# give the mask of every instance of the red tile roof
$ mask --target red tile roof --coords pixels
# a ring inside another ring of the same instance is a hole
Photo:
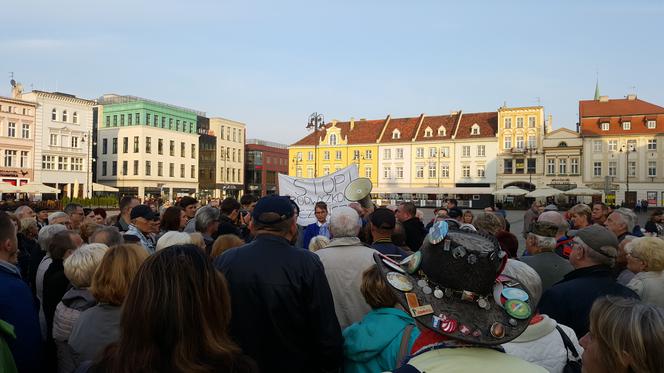
[[[498,114],[497,112],[485,112],[483,113],[462,113],[461,120],[456,131],[456,139],[465,139],[480,138],[495,137],[497,132]],[[471,135],[471,127],[476,123],[480,128],[480,135]]]
[[[390,120],[387,126],[381,139],[380,138],[380,143],[398,143],[411,142],[416,132],[420,117],[402,118],[394,118]],[[397,128],[400,132],[400,138],[394,140],[392,137],[393,131]]]
[[[579,113],[581,118],[588,117],[602,117],[625,116],[633,115],[656,114],[664,114],[664,108],[644,101],[637,98],[633,100],[623,99],[610,99],[606,102],[602,102],[597,100],[583,100],[579,101]]]
[[[606,136],[648,134],[655,135],[664,131],[664,108],[638,99],[631,100],[627,99],[616,99],[603,102],[592,100],[579,100],[580,131],[583,136]],[[652,129],[647,129],[647,120],[656,120],[656,128]],[[625,121],[629,121],[631,125],[629,130],[624,130],[621,123]],[[601,128],[601,123],[609,122],[609,130],[604,132]]]
[[[348,144],[363,144],[376,143],[386,120],[382,119],[380,120],[355,120],[352,131],[350,128],[350,122],[337,122],[335,126],[341,130],[340,134],[342,138],[347,138]],[[321,131],[311,133],[293,144],[291,146],[312,146],[318,143],[318,139],[326,137],[326,130],[332,126],[332,123],[328,123]]]
[[[451,139],[454,132],[454,126],[456,125],[458,118],[458,113],[453,115],[425,116],[416,139],[415,141],[430,141]],[[425,131],[427,127],[431,128],[433,132],[432,137],[424,137]],[[445,129],[445,136],[438,135],[438,130],[442,125]]]

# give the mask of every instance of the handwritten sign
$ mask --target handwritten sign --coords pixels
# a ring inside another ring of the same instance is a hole
[[[353,180],[358,178],[358,167],[354,164],[350,166],[331,174],[316,178],[308,178],[294,177],[282,174],[278,174],[279,180],[279,187],[280,195],[289,196],[295,200],[300,209],[300,214],[298,220],[298,224],[305,226],[316,222],[314,211],[315,204],[320,201],[324,202],[328,205],[328,210],[331,214],[333,209],[340,206],[347,206],[350,202],[344,196],[344,191],[347,185]]]

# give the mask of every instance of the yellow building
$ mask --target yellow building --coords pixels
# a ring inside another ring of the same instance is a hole
[[[293,176],[310,178],[330,174],[346,167],[351,164],[357,164],[360,177],[368,177],[376,186],[378,175],[378,139],[388,119],[382,120],[351,120],[347,122],[339,122],[334,120],[319,131],[315,131],[293,144],[289,148],[289,175]]]

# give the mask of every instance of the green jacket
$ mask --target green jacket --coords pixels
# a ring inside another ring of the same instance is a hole
[[[15,339],[14,327],[10,324],[0,319],[0,372],[7,373],[18,373],[13,356],[9,348],[6,338],[10,338]]]

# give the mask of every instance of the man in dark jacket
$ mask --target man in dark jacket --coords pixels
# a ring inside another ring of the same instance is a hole
[[[226,234],[234,234],[243,239],[245,238],[246,234],[244,235],[237,224],[240,211],[241,205],[234,197],[228,197],[222,201],[220,205],[220,213],[217,235],[218,236]]]
[[[297,234],[296,215],[289,199],[285,197],[270,196],[261,198],[255,206],[250,227],[255,237],[251,243],[228,251],[216,259],[214,265],[227,277],[232,300],[231,333],[244,352],[257,362],[262,372],[325,372],[338,371],[343,361],[342,348],[343,342],[330,288],[321,262],[318,256],[306,250],[298,249],[292,246]]]
[[[406,243],[411,251],[418,251],[422,243],[426,233],[422,221],[416,217],[416,206],[411,202],[402,202],[397,208],[396,217],[402,224],[404,228],[406,237]]]
[[[116,226],[120,232],[125,232],[129,229],[129,225],[131,221],[131,217],[130,217],[132,209],[140,204],[140,201],[136,197],[130,196],[123,196],[119,203],[120,215],[117,222],[114,226]]]
[[[0,212],[0,318],[14,327],[16,339],[9,339],[8,344],[19,372],[40,372],[40,367],[42,348],[41,334],[36,304],[28,285],[21,278],[19,270],[16,266],[18,248],[15,228],[6,212]]]
[[[408,254],[403,250],[394,244],[391,238],[395,228],[396,220],[394,213],[390,210],[386,208],[377,208],[370,216],[370,221],[369,221],[371,233],[373,240],[371,247],[385,255],[391,256],[396,259],[403,259]]]
[[[616,282],[611,270],[617,255],[618,240],[614,234],[604,227],[597,225],[592,225],[576,232],[572,251],[570,255],[570,262],[575,269],[567,274],[563,279],[544,293],[539,304],[540,312],[549,316],[558,322],[573,328],[577,336],[584,336],[588,331],[590,310],[594,301],[601,296],[610,295],[639,298],[637,294]]]

